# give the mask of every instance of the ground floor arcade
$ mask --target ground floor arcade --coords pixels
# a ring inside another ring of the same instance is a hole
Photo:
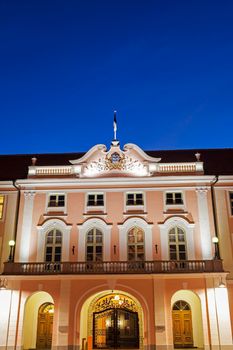
[[[178,348],[194,347],[207,350],[233,350],[229,302],[227,288],[219,288],[220,283],[225,276],[210,274],[194,274],[178,275],[113,275],[71,276],[67,275],[45,276],[8,276],[7,289],[0,290],[0,349],[35,349],[74,350],[111,349],[170,350]]]

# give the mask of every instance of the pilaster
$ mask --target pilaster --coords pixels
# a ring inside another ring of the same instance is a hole
[[[210,336],[212,348],[214,350],[229,350],[233,348],[231,326],[229,308],[229,303],[228,296],[226,288],[218,288],[219,280],[211,277],[206,279],[207,295],[207,304],[210,329]]]
[[[60,300],[59,313],[58,324],[58,328],[57,343],[58,341],[57,349],[68,349],[68,343],[69,323],[69,316],[70,296],[70,283],[72,283],[68,280],[61,280],[60,291]]]
[[[154,293],[154,306],[155,328],[156,350],[162,350],[173,349],[173,345],[172,342],[169,346],[169,339],[172,339],[172,327],[167,327],[166,318],[166,314],[165,299],[164,301],[165,295],[165,291],[164,280],[153,279]]]
[[[210,229],[210,225],[208,207],[208,199],[207,201],[208,189],[205,187],[197,187],[196,190],[198,207],[199,219],[200,234],[201,238],[202,256],[204,260],[212,259],[213,258],[212,253],[212,248],[211,250],[212,245]]]
[[[28,262],[29,260],[30,244],[31,235],[32,223],[33,207],[34,203],[35,191],[25,191],[24,194],[24,206],[22,224],[20,239],[19,246],[20,246],[19,251],[18,258],[20,262]]]

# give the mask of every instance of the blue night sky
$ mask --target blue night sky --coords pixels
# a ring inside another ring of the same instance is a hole
[[[129,142],[135,143],[146,150],[158,149],[203,148],[232,147],[233,105],[233,1],[217,0],[92,0],[0,0],[0,82],[1,154],[20,153],[38,153],[86,151],[95,144],[102,143],[109,145],[113,136],[113,110],[117,109],[118,135],[122,146]]]

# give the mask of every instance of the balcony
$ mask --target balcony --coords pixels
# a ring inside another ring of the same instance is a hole
[[[222,260],[212,259],[214,260],[205,260],[171,261],[145,261],[141,262],[137,261],[122,261],[118,262],[114,261],[110,262],[59,262],[46,263],[48,262],[40,263],[18,263],[6,262],[4,265],[4,270],[3,274],[8,275],[45,275],[68,274],[86,275],[97,274],[164,274],[187,273],[200,273],[223,272]]]

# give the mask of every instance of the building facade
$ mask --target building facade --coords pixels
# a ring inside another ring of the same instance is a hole
[[[0,249],[1,279],[0,302],[0,349],[78,349],[82,350],[101,349],[148,349],[167,350],[192,347],[208,350],[233,350],[232,335],[233,315],[233,149],[219,150],[154,151],[145,152],[134,144],[126,144],[122,150],[115,139],[108,150],[104,145],[96,145],[84,154],[71,154],[27,156],[0,156]]]

